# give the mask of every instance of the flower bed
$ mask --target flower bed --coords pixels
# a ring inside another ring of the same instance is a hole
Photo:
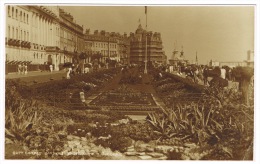
[[[149,106],[156,105],[151,95],[152,94],[142,93],[120,93],[116,92],[112,91],[114,92],[109,92],[103,93],[89,104],[93,105],[106,106],[127,106],[144,105]]]
[[[172,74],[168,73],[162,73],[162,77],[157,77],[158,73],[157,71],[154,71],[153,74],[154,79],[153,84],[157,93],[164,102],[167,107],[170,107],[175,104],[190,102],[196,102],[204,95],[202,94],[204,91],[204,87],[194,83],[188,80]]]
[[[94,72],[89,74],[78,75],[72,76],[74,77],[70,79],[56,80],[48,82],[36,84],[30,87],[34,92],[35,96],[42,96],[49,95],[51,90],[56,93],[57,93],[68,88],[68,86],[79,85],[81,85],[77,87],[87,86],[86,85],[90,84],[90,86],[94,86],[97,87],[99,86],[110,79],[116,74],[117,70],[118,69],[106,69],[98,72]],[[81,89],[83,88],[78,88]]]
[[[146,93],[140,92],[130,89],[124,85],[123,85],[116,90],[105,92],[100,95],[90,102],[90,105],[93,106],[101,107],[103,109],[117,111],[148,111],[157,110],[158,108],[154,100],[152,95],[150,93]]]
[[[23,93],[16,92],[29,89],[25,86],[21,87],[15,83],[7,83],[6,96],[6,126],[5,132],[7,149],[18,145],[22,150],[22,152],[29,152],[40,153],[37,155],[17,156],[13,158],[38,159],[124,159],[128,157],[136,159],[160,159],[183,160],[240,160],[244,159],[253,160],[252,154],[247,152],[253,152],[254,116],[254,111],[253,106],[247,106],[241,103],[241,97],[238,93],[231,90],[220,90],[212,88],[204,89],[205,93],[200,101],[196,103],[191,103],[179,104],[170,108],[162,109],[157,107],[156,112],[149,114],[145,123],[133,121],[119,112],[98,110],[100,111],[66,110],[55,107],[51,107],[38,103],[33,100],[25,99]],[[199,93],[200,88],[189,91],[186,83],[181,84],[181,82],[164,73],[162,78],[157,79],[154,85],[159,92],[165,102],[170,98],[179,97],[187,93]],[[75,89],[87,85],[92,86],[97,84],[85,80],[83,84],[81,77],[74,77],[78,79],[70,89]],[[113,98],[120,99],[125,92],[132,93],[125,88],[115,93]],[[116,106],[107,106],[119,111],[122,107],[126,109],[126,105]],[[144,96],[144,93],[133,92],[133,97]],[[143,105],[143,110],[152,109],[156,108]],[[138,108],[137,106],[127,107],[131,111]],[[103,80],[95,80],[103,83],[108,80],[100,78]],[[100,79],[99,74],[95,78]],[[62,86],[56,86],[61,90]]]

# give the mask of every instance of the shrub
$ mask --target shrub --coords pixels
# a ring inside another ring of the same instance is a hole
[[[162,114],[154,114],[154,116],[149,116],[148,122],[150,122],[155,132],[162,138],[170,138],[174,136],[183,140],[190,139],[194,142],[198,143],[202,148],[208,149],[207,145],[213,146],[209,159],[233,159],[240,159],[245,153],[251,149],[250,145],[253,141],[253,127],[254,121],[253,117],[254,113],[253,106],[245,106],[238,101],[241,97],[231,90],[219,90],[211,88],[206,91],[205,97],[200,102],[187,105],[178,105],[171,109],[164,110]]]
[[[158,81],[155,82],[154,85],[156,87],[160,86],[164,84],[171,83],[175,82],[175,80],[169,77],[169,78],[162,79]]]
[[[132,139],[137,141],[138,140],[145,141],[143,142],[148,142],[152,140],[154,140],[158,138],[158,135],[154,133],[153,129],[148,125],[150,124],[144,123],[132,123],[130,124],[125,124],[113,127],[111,127],[111,129],[112,133],[116,136],[128,136]]]
[[[23,82],[22,83],[20,79],[6,79],[5,86],[6,90],[5,93],[6,101],[6,105],[8,105],[8,101],[9,102],[14,100],[11,100],[9,101],[10,98],[23,98],[27,99],[32,97],[32,92],[34,91]]]
[[[111,139],[108,140],[107,142],[108,142],[110,146],[109,146],[113,151],[118,150],[122,152],[126,151],[127,148],[132,145],[132,139],[128,137],[122,137],[112,136]]]
[[[254,69],[250,67],[245,67],[237,66],[239,67],[235,67],[232,71],[232,76],[234,76],[236,80],[237,80],[239,81],[243,79],[250,80],[251,78],[254,74]]]
[[[53,151],[59,148],[55,146],[60,142],[52,139],[55,135],[58,140],[60,139],[57,137],[57,131],[53,132],[55,131],[51,127],[47,127],[45,117],[46,110],[43,111],[43,109],[37,101],[29,99],[22,99],[22,98],[17,91],[16,87],[11,86],[5,90],[9,97],[6,100],[5,134],[6,139],[8,139],[14,142],[24,146],[25,150],[27,149],[32,150],[42,150],[47,151],[48,144],[51,145]],[[62,122],[54,122],[58,124]],[[58,146],[61,147],[63,146]]]
[[[96,137],[100,137],[100,136],[104,137],[111,136],[110,138],[106,139],[97,139],[95,142],[96,145],[100,145],[104,147],[108,147],[112,149],[113,151],[118,150],[122,152],[126,150],[127,147],[131,146],[132,142],[132,140],[126,133],[125,128],[121,128],[120,127],[121,131],[116,127],[112,127],[110,126],[108,127],[99,127],[90,129],[92,135]]]

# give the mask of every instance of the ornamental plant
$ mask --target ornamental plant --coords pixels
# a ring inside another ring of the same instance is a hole
[[[42,118],[41,111],[39,105],[36,101],[33,100],[23,99],[17,91],[15,86],[10,85],[10,86],[11,87],[6,89],[6,96],[8,96],[6,99],[6,104],[5,109],[6,107],[5,121],[6,125],[5,126],[5,131],[6,137],[14,142],[19,142],[24,140],[25,138],[25,134],[35,125],[41,124]]]

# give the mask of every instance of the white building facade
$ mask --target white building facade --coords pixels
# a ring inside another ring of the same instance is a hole
[[[32,6],[31,8],[30,6],[31,16],[31,25],[30,29],[31,33],[31,56],[30,60],[32,61],[32,64],[53,64],[54,66],[54,70],[57,70],[57,63],[56,59],[58,55],[59,37],[59,28],[60,30],[59,23],[59,11],[57,6]],[[50,53],[51,49],[56,50],[56,53]]]
[[[50,57],[46,51],[49,47],[57,47],[59,43],[59,37],[58,33],[59,27],[59,23],[58,19],[59,15],[57,6],[11,6],[6,6],[7,10],[6,23],[6,60],[8,64],[18,64],[22,63],[29,64],[32,69],[37,69],[41,64],[48,63]],[[55,60],[50,63],[55,63]]]
[[[30,29],[31,24],[30,13],[29,8],[26,6],[7,6],[6,21],[6,61],[14,61],[12,62],[21,61],[30,61],[30,53],[31,55],[30,47],[31,41],[30,34],[31,36]]]
[[[41,70],[49,65],[53,65],[55,70],[59,70],[61,65],[65,62],[72,60],[75,51],[83,51],[84,47],[83,32],[83,28],[75,23],[72,16],[72,20],[65,20],[64,14],[69,14],[62,10],[57,6],[50,6],[6,5],[6,68],[7,72],[16,72],[17,70],[18,64],[27,64],[29,71],[34,71]],[[66,51],[70,51],[70,56],[67,55]]]

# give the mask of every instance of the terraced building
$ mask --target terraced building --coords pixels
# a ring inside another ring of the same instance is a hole
[[[32,6],[24,5],[6,5],[6,35],[5,39],[6,41],[5,45],[6,49],[6,73],[12,72],[16,72],[19,64],[28,64],[28,71],[36,71],[46,69],[44,68],[52,63],[54,70],[58,70],[63,63],[73,60],[72,59],[77,53],[82,52],[84,47],[83,40],[83,27],[75,23],[73,16],[63,10],[58,6],[46,6],[36,5]]]
[[[90,62],[93,55],[97,55],[97,53],[100,57],[100,61],[104,63],[108,60],[114,60],[118,62],[124,63],[128,63],[128,59],[127,55],[129,54],[130,49],[129,40],[126,33],[122,35],[118,33],[114,32],[107,32],[104,30],[100,30],[102,31],[95,30],[93,34],[90,33],[90,29],[86,29],[86,31],[84,35],[85,45],[85,51],[88,57],[85,62]]]
[[[167,57],[164,52],[162,43],[161,34],[158,32],[147,31],[142,28],[141,24],[140,23],[135,33],[130,33],[130,63],[140,64],[144,64],[145,59],[146,43],[146,34],[147,36],[147,58],[148,64],[151,63],[157,63],[166,64]]]

